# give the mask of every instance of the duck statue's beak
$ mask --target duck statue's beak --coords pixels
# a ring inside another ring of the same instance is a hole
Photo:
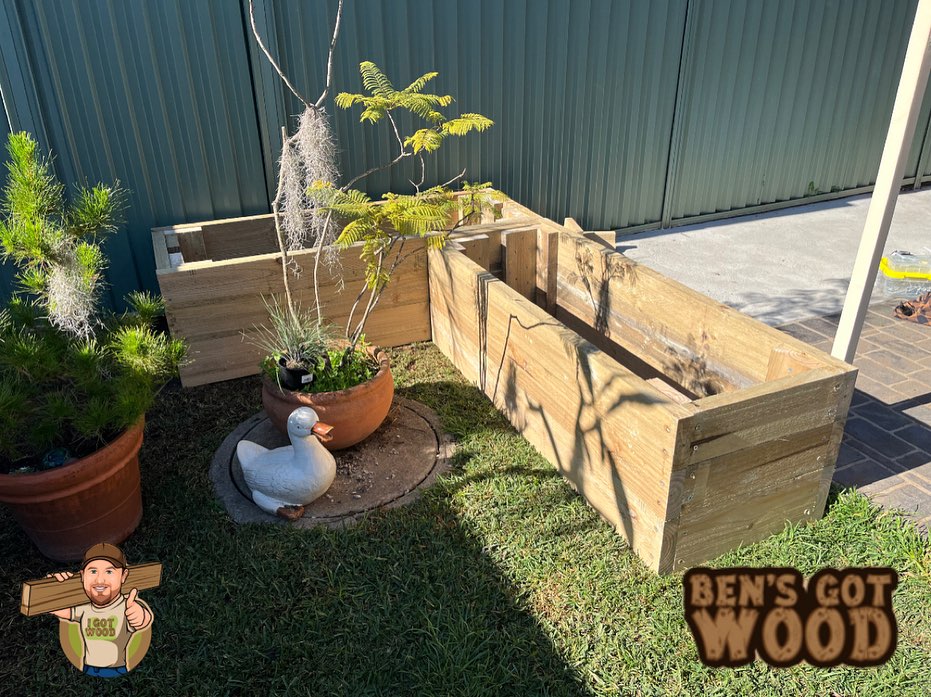
[[[318,421],[312,428],[312,433],[316,435],[321,442],[327,442],[331,441],[333,437],[331,433],[335,427]]]

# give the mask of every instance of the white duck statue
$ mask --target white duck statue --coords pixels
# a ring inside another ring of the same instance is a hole
[[[291,445],[273,449],[269,449],[250,441],[242,440],[237,444],[237,455],[245,480],[251,491],[254,502],[265,512],[295,521],[303,515],[304,507],[326,492],[333,482],[336,474],[335,457],[319,442],[330,440],[332,427],[319,421],[317,413],[309,407],[301,407],[294,410],[288,418],[287,427]]]

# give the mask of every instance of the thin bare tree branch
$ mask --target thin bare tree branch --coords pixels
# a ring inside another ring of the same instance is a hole
[[[249,9],[251,26],[255,38],[259,46],[267,58],[290,91],[308,108],[317,108],[305,99],[289,80],[264,43],[258,30],[255,18],[254,9],[254,0],[249,0]]]
[[[446,187],[458,180],[464,177],[466,173],[466,167],[460,173],[446,182],[440,185],[442,187]]]
[[[332,81],[333,62],[334,52],[340,28],[343,5],[343,0],[339,0],[332,38],[330,44],[328,54],[326,80],[325,87],[314,106],[319,109],[323,104],[331,87]]]
[[[382,165],[373,167],[358,175],[339,189],[342,191],[347,191],[357,182],[375,173],[392,167],[406,157],[413,156],[413,152],[406,150],[403,140],[395,122],[389,110],[386,115],[392,127],[395,136],[399,144],[399,155],[389,162]]]
[[[378,166],[373,167],[358,175],[340,188],[340,191],[346,192],[357,182],[375,173],[392,167],[406,157],[410,156],[414,153],[408,152],[403,152],[388,163]]]
[[[425,180],[425,163],[422,153],[419,158],[421,169],[421,176],[419,182],[415,182],[412,180],[408,180],[415,188],[416,191],[419,195],[420,191],[420,188],[423,184]]]

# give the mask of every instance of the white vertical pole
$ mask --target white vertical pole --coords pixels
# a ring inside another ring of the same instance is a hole
[[[931,0],[919,0],[877,177],[832,351],[832,355],[848,362],[854,358],[882,252],[888,233],[923,98],[931,64]]]

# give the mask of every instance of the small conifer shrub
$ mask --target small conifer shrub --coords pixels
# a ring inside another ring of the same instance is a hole
[[[141,418],[164,383],[176,374],[185,353],[185,345],[156,330],[153,323],[164,311],[161,299],[140,291],[126,297],[130,310],[122,313],[104,312],[99,305],[106,259],[99,245],[104,236],[115,233],[121,223],[126,193],[118,186],[81,187],[66,201],[65,189],[52,170],[50,159],[41,155],[36,141],[26,133],[11,133],[8,139],[8,178],[2,196],[2,219],[0,223],[0,258],[16,265],[18,287],[0,313],[0,473],[26,471],[63,464],[99,449]]]

